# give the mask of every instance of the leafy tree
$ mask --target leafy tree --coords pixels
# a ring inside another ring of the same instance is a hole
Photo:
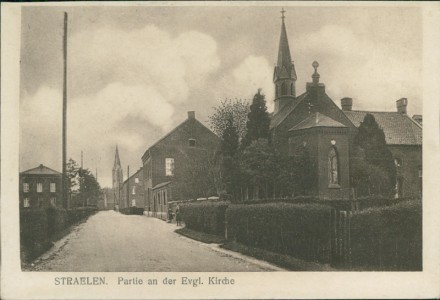
[[[229,123],[232,119],[233,126],[236,130],[240,140],[245,137],[246,131],[246,127],[247,115],[249,111],[249,105],[246,100],[236,99],[234,101],[230,99],[222,100],[218,107],[214,107],[214,112],[209,118],[209,123],[211,128],[218,136],[222,137],[226,129],[231,126]]]
[[[387,147],[384,133],[377,123],[373,115],[367,114],[359,127],[353,143],[354,149],[354,153],[351,164],[351,182],[354,187],[359,188],[361,193],[389,195],[394,192],[396,177],[396,170],[393,157],[391,152]]]
[[[70,158],[67,164],[67,173],[68,187],[72,200],[73,206],[85,206],[88,204],[96,204],[98,199],[102,196],[102,191],[100,186],[95,177],[88,169],[84,169],[78,166],[75,160]]]
[[[273,188],[278,176],[279,166],[278,166],[274,150],[269,144],[267,139],[260,138],[252,142],[249,146],[245,148],[241,156],[240,166],[242,171],[243,182],[246,188],[246,194],[249,195],[249,186],[251,186],[253,190],[251,192],[256,199],[260,198],[260,190],[264,193],[265,198],[272,196],[270,192]]]
[[[293,173],[294,183],[294,190],[297,194],[304,195],[308,195],[312,188],[316,187],[317,181],[317,166],[313,162],[310,156],[310,154],[306,146],[300,145],[295,149],[294,158],[294,168],[295,172]]]
[[[259,89],[257,93],[254,97],[251,105],[250,106],[250,110],[247,116],[246,130],[247,128],[246,134],[242,142],[243,147],[250,146],[251,142],[257,140],[261,138],[265,139],[269,139],[269,133],[270,119],[266,104],[265,95],[261,93],[261,89]]]

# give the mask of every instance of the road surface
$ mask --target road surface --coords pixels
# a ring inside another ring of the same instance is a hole
[[[31,269],[35,271],[51,271],[116,272],[156,272],[203,271],[224,272],[239,271],[243,272],[280,270],[270,264],[219,248],[218,245],[206,244],[184,237],[174,232],[177,226],[155,218],[135,215],[125,215],[112,211],[101,211],[91,217],[85,222],[73,228],[71,233],[57,242],[55,246],[37,260]]]

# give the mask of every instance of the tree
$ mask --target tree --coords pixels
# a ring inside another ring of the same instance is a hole
[[[304,195],[308,195],[312,188],[316,187],[318,175],[317,172],[317,166],[313,162],[310,156],[310,154],[306,146],[300,145],[295,149],[294,158],[294,168],[295,172],[293,173],[294,183],[294,190],[297,194]]]
[[[97,203],[98,198],[101,197],[102,193],[101,187],[94,176],[88,169],[84,169],[78,166],[78,164],[71,157],[67,164],[67,171],[68,187],[72,201],[73,206],[85,206],[89,204]]]
[[[245,148],[241,156],[240,163],[240,167],[242,171],[242,183],[245,185],[246,195],[249,195],[249,186],[251,186],[253,191],[251,191],[255,198],[260,198],[260,191],[264,192],[264,197],[267,198],[273,195],[273,189],[278,176],[279,169],[277,163],[274,149],[272,148],[267,139],[260,138],[252,142],[249,146]]]
[[[394,192],[396,177],[396,170],[392,153],[387,147],[384,133],[377,123],[373,115],[367,114],[364,118],[359,127],[353,143],[354,149],[351,162],[351,182],[353,187],[358,188],[358,194],[379,194],[388,196]]]
[[[246,127],[247,115],[249,111],[249,105],[246,100],[236,99],[233,102],[230,98],[222,101],[218,107],[214,107],[214,112],[209,118],[209,124],[214,133],[215,133],[220,137],[224,135],[226,128],[231,127],[229,123],[232,119],[233,126],[236,130],[240,141],[245,136],[246,132]]]
[[[250,110],[247,116],[246,128],[247,130],[242,143],[243,148],[249,146],[252,142],[257,140],[261,138],[265,139],[269,139],[269,135],[270,119],[266,104],[265,95],[261,93],[261,89],[259,89],[257,93],[254,97],[251,105],[250,106]]]

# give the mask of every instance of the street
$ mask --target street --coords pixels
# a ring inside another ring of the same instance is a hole
[[[155,218],[135,215],[125,215],[112,211],[101,211],[89,218],[86,222],[74,227],[71,233],[57,242],[55,246],[37,260],[31,270],[36,271],[71,271],[94,272],[165,272],[194,271],[233,272],[272,271],[280,269],[267,263],[219,248],[218,245],[206,244],[184,237],[174,232],[177,226]]]

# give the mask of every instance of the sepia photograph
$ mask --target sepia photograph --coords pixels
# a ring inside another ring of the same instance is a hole
[[[426,135],[423,119],[434,98],[427,99],[426,82],[425,14],[422,5],[296,5],[290,2],[225,3],[214,5],[186,2],[179,5],[168,2],[104,5],[91,2],[82,4],[24,5],[20,7],[19,53],[17,115],[18,170],[14,170],[16,200],[7,202],[14,204],[19,272],[25,276],[50,276],[51,288],[67,286],[176,286],[200,288],[237,286],[243,273],[265,276],[303,272],[314,274],[388,274],[426,272],[426,198]]]

